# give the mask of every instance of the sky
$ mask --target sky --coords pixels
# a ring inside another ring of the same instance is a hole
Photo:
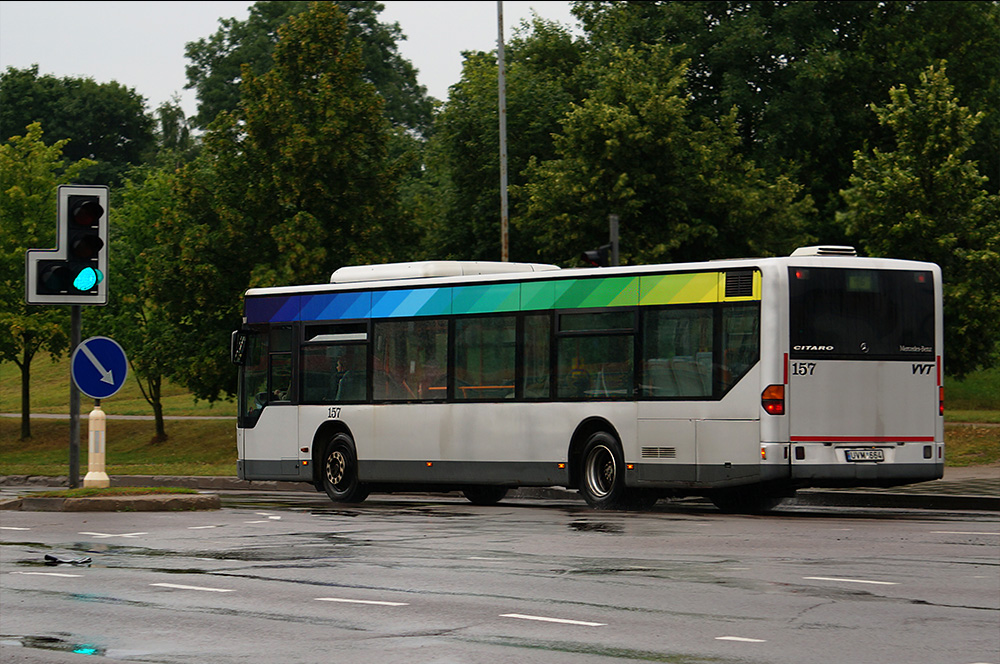
[[[114,80],[145,97],[149,111],[178,96],[188,116],[196,112],[194,90],[184,90],[188,60],[184,57],[185,43],[208,37],[219,29],[219,18],[246,19],[252,2],[223,1],[121,2],[19,2],[0,0],[0,71],[10,67],[21,69],[37,64],[40,73],[63,77],[89,77],[102,84]],[[446,100],[449,87],[460,80],[463,50],[489,51],[496,48],[498,28],[498,3],[494,1],[382,1],[386,8],[379,16],[383,23],[398,22],[407,39],[398,44],[400,53],[418,69],[418,80],[435,99]],[[502,2],[505,40],[509,40],[521,20],[530,18],[533,11],[543,18],[560,22],[575,31],[578,22],[570,15],[570,2],[543,1],[525,2]]]

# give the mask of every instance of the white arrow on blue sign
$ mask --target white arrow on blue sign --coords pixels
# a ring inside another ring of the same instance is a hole
[[[74,382],[83,394],[95,399],[105,399],[117,393],[125,383],[128,371],[128,365],[125,353],[118,343],[108,337],[91,337],[78,344],[71,358],[71,374]]]

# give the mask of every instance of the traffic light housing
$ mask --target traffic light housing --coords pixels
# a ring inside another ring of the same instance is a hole
[[[65,186],[58,187],[57,212],[57,246],[55,250],[30,249],[26,256],[26,301],[30,304],[57,304],[102,305],[107,304],[108,242],[108,188],[103,186]]]
[[[611,248],[611,244],[600,246],[598,249],[585,251],[581,254],[581,260],[595,267],[609,267],[609,252]]]

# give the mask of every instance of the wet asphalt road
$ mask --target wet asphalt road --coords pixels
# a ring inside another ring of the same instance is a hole
[[[478,508],[457,497],[412,498],[376,495],[360,506],[336,506],[318,494],[230,493],[221,511],[181,513],[0,512],[0,659],[5,662],[298,662],[457,663],[654,661],[658,662],[1000,664],[1000,514],[796,508],[765,517],[727,516],[708,507],[660,505],[646,513],[594,512],[577,504],[523,500]],[[92,558],[88,565],[45,566],[44,555]],[[97,656],[70,654],[88,648]]]

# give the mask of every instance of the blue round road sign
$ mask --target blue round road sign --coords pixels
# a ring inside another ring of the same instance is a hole
[[[116,393],[124,384],[128,371],[128,365],[125,353],[118,343],[107,337],[91,337],[78,344],[71,358],[71,374],[74,382],[83,394],[95,399],[105,399]]]

